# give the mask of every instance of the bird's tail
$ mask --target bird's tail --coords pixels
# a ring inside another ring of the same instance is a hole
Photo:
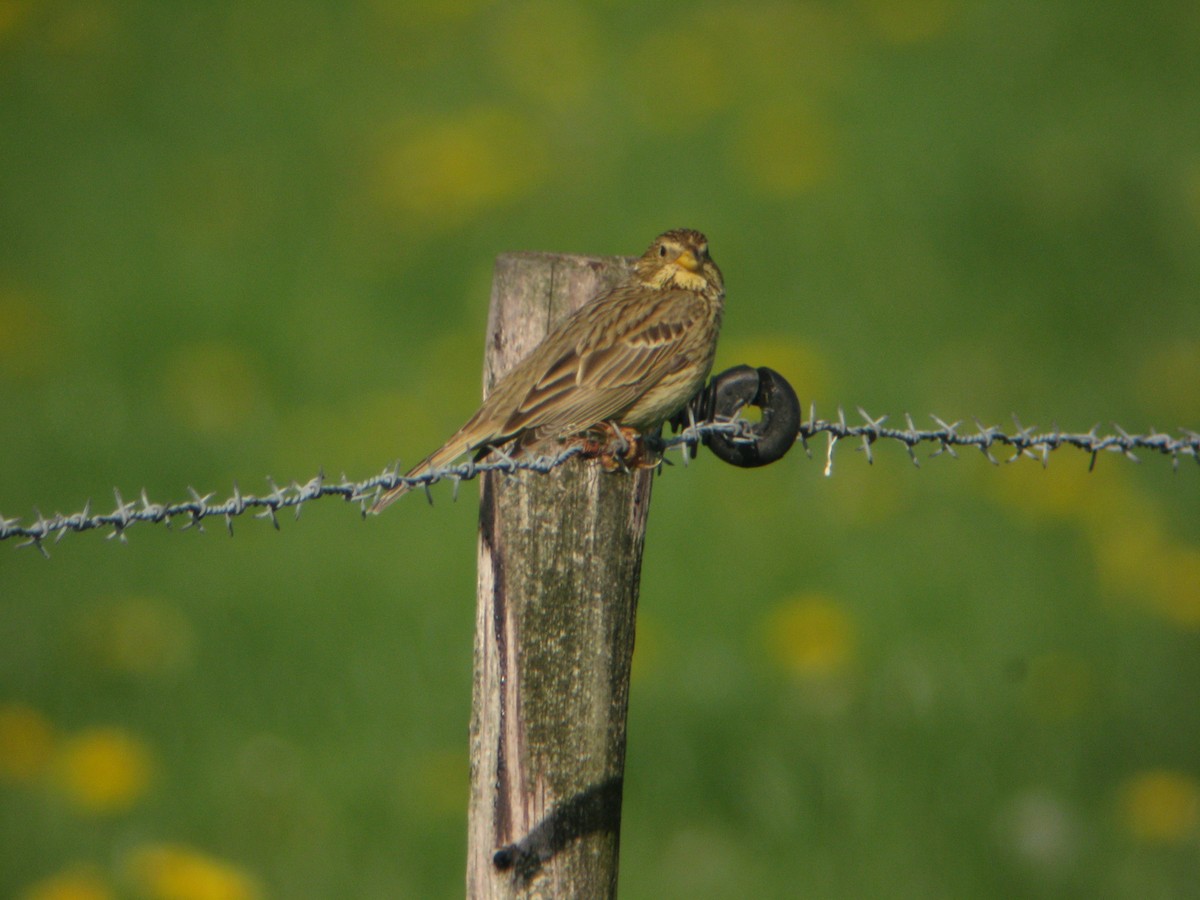
[[[411,489],[409,484],[401,483],[385,492],[372,506],[369,511],[373,515],[377,515]],[[405,477],[411,477],[422,474],[430,468],[426,460],[407,473]]]
[[[404,478],[414,478],[425,474],[432,470],[448,464],[472,449],[471,442],[466,439],[465,429],[458,433],[439,449],[416,465],[405,474]],[[376,515],[412,489],[412,484],[400,483],[383,494],[370,509],[369,512]]]

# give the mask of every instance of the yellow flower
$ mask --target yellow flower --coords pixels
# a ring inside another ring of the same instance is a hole
[[[469,777],[469,763],[465,752],[457,748],[444,748],[425,752],[412,762],[403,781],[404,790],[410,791],[414,806],[427,816],[442,814],[454,819],[463,813],[467,801]]]
[[[186,667],[191,659],[193,637],[190,623],[178,607],[156,597],[129,596],[108,603],[83,618],[80,624],[81,642],[92,651],[98,664],[111,671],[139,675],[151,675],[171,672]]]
[[[1026,701],[1036,716],[1045,721],[1065,721],[1077,716],[1085,709],[1092,691],[1093,676],[1090,668],[1084,660],[1066,653],[1045,653],[1030,659],[1026,690]]]
[[[990,490],[999,501],[1032,519],[1072,521],[1086,536],[1093,549],[1097,582],[1112,594],[1134,598],[1175,625],[1191,629],[1200,628],[1200,548],[1184,542],[1163,526],[1163,514],[1151,497],[1137,490],[1126,473],[1102,457],[1097,470],[1089,473],[1085,465],[1052,465],[1047,469],[1027,462],[986,473]]]
[[[1200,340],[1176,337],[1169,342],[1147,348],[1136,376],[1137,395],[1149,421],[1165,426],[1192,423],[1200,419],[1200,397],[1194,387],[1200,375]],[[1200,213],[1200,164],[1196,176],[1196,194],[1197,208]]]
[[[19,26],[23,24],[31,4],[20,0],[0,0],[0,40],[16,32]]]
[[[1148,843],[1180,843],[1194,833],[1200,814],[1200,789],[1195,778],[1182,772],[1161,769],[1141,772],[1128,779],[1121,788],[1119,806],[1122,822],[1133,838]]]
[[[494,33],[496,64],[506,82],[522,92],[555,108],[562,109],[581,104],[600,73],[599,30],[596,24],[580,6],[540,0],[531,0],[505,8],[505,15],[498,17]]]
[[[836,674],[843,670],[853,657],[855,641],[854,623],[843,609],[831,599],[820,594],[804,594],[789,599],[768,614],[764,624],[764,640],[769,657],[783,669],[805,676],[824,676]]]
[[[946,31],[950,21],[957,10],[953,0],[867,0],[865,7],[868,21],[885,40],[898,44],[916,43],[934,38]]]
[[[382,156],[377,189],[382,202],[425,227],[451,228],[460,226],[480,214],[496,208],[527,190],[536,180],[541,169],[542,144],[524,119],[498,108],[480,108],[461,113],[457,118],[429,121],[411,121],[401,124],[402,138]]]
[[[750,337],[725,341],[719,350],[714,372],[749,360],[752,365],[770,367],[781,373],[795,387],[800,399],[806,417],[809,403],[815,401],[819,404],[828,399],[830,376],[834,367],[826,354],[813,343],[796,334],[767,335],[761,334]],[[824,414],[828,416],[829,410],[825,409]]]
[[[1162,549],[1158,555],[1147,561],[1147,576],[1154,606],[1161,613],[1169,620],[1180,626],[1192,629],[1200,628],[1200,547],[1173,543]]]
[[[828,180],[836,167],[833,127],[828,118],[806,108],[803,102],[787,104],[767,105],[752,109],[740,124],[733,150],[735,157],[753,186],[767,196],[787,198],[799,195]]]
[[[110,813],[129,809],[145,792],[151,779],[153,766],[151,753],[144,743],[118,728],[96,728],[69,738],[60,749],[55,773],[58,784],[76,806],[88,813]]]
[[[168,362],[162,379],[165,404],[183,424],[204,435],[219,436],[232,432],[267,406],[266,390],[256,368],[254,355],[249,349],[218,341],[207,341],[180,348]]]
[[[39,374],[51,364],[59,341],[43,305],[34,298],[21,293],[0,292],[0,376],[15,379]],[[0,4],[0,31],[3,27],[3,6]]]
[[[30,886],[17,895],[19,900],[113,900],[115,895],[99,872],[87,865],[76,865],[60,873],[41,880]]]
[[[165,844],[150,844],[135,848],[126,859],[126,869],[132,882],[150,900],[255,900],[263,895],[261,888],[254,878],[239,868],[229,863],[184,846]]]
[[[672,19],[661,29],[647,33],[635,47],[631,56],[622,67],[626,85],[625,102],[640,126],[659,132],[679,135],[700,128],[719,110],[729,105],[733,94],[724,48],[712,39],[711,30],[702,16],[688,16],[689,22],[684,28],[677,19]],[[686,102],[663,102],[661,91],[644,89],[646,85],[656,84],[661,78],[664,52],[669,53],[674,70],[689,73]]]
[[[43,771],[52,753],[54,736],[52,726],[42,714],[31,708],[18,704],[0,705],[0,777],[18,781],[32,779]]]

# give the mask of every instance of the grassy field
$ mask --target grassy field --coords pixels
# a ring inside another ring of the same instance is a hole
[[[1194,2],[888,0],[788,3],[317,2],[181,3],[0,0],[0,512],[9,517],[109,506],[112,487],[164,501],[328,473],[363,478],[428,452],[475,408],[492,259],[511,249],[633,255],[671,226],[705,230],[729,288],[719,368],[744,362],[780,369],[822,416],[861,405],[872,413],[1061,427],[1200,428],[1200,12]],[[657,481],[646,554],[630,719],[620,884],[623,898],[1200,897],[1200,467],[1102,456],[1094,473],[1077,451],[993,468],[978,454],[910,463],[900,447],[878,447],[873,465],[843,446],[827,479],[821,444],[761,471],[733,470],[708,456]],[[334,500],[308,506],[299,522],[238,521],[235,535],[135,528],[125,547],[94,533],[67,538],[50,558],[0,545],[0,896],[35,900],[461,897],[463,892],[476,488],[416,495],[368,523]]]

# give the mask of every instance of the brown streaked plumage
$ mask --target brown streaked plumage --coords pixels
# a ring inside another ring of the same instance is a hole
[[[655,431],[702,387],[712,366],[723,311],[724,291],[722,275],[708,253],[707,238],[697,231],[682,228],[661,234],[636,262],[630,278],[593,299],[553,327],[531,353],[500,378],[479,410],[441,447],[406,474],[413,478],[469,453],[518,439],[520,446],[540,440],[570,438],[600,424],[613,423],[644,433]],[[376,514],[411,488],[401,484],[385,493],[370,510]]]

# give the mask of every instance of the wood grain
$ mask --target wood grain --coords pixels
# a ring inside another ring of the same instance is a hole
[[[483,480],[481,495],[474,690],[471,730],[471,790],[466,894],[472,898],[615,897],[629,679],[644,536],[653,472],[607,473],[593,461],[575,460],[548,473],[488,474]],[[631,259],[511,253],[496,260],[484,376],[485,395],[494,380],[536,346],[552,323],[612,285],[629,271]]]

